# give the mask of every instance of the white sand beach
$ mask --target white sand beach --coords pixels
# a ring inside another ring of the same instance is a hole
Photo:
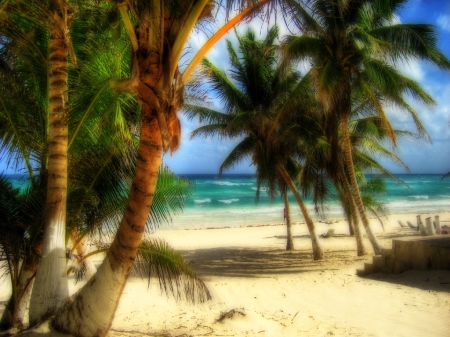
[[[137,277],[131,277],[124,291],[109,336],[271,336],[419,336],[442,337],[449,336],[450,326],[450,270],[428,271],[409,271],[399,274],[372,274],[364,278],[356,275],[356,270],[371,260],[372,254],[357,258],[355,239],[348,235],[348,224],[342,220],[333,224],[315,223],[319,234],[325,233],[331,228],[335,230],[336,237],[320,239],[326,255],[324,261],[313,261],[309,236],[305,224],[293,225],[295,252],[285,252],[285,225],[253,227],[191,230],[166,230],[157,232],[157,236],[163,238],[185,256],[208,286],[213,299],[205,303],[194,305],[178,301],[160,294],[156,281],[152,282],[148,290],[148,282]],[[415,229],[399,227],[397,220],[415,222],[415,214],[402,215],[391,215],[384,219],[385,232],[377,220],[371,220],[374,229],[385,248],[391,248],[392,238],[420,236]],[[1,284],[0,300],[4,303],[9,295],[4,278]],[[450,225],[450,213],[440,213],[441,225]],[[71,282],[71,292],[83,285]],[[437,214],[423,214],[423,219]],[[367,248],[371,248],[367,239]]]

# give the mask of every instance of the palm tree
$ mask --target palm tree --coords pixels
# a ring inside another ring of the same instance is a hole
[[[135,0],[116,3],[109,16],[111,26],[117,27],[121,17],[131,42],[132,52],[130,59],[132,60],[131,78],[124,80],[119,79],[111,85],[118,91],[126,91],[138,97],[141,106],[139,140],[136,167],[123,217],[107,256],[95,275],[70,302],[66,302],[56,315],[52,325],[59,331],[89,336],[93,335],[104,336],[109,329],[123,289],[136,258],[137,251],[141,243],[146,222],[153,200],[157,183],[158,171],[163,153],[167,151],[174,151],[178,148],[180,139],[180,125],[176,112],[183,106],[184,84],[189,76],[182,76],[178,70],[178,63],[184,46],[194,26],[209,15],[214,6],[212,2],[206,0],[174,1],[146,1]],[[260,1],[246,11],[247,17],[267,1]],[[226,6],[230,9],[235,7],[234,1],[227,1]],[[240,20],[229,20],[233,23],[227,26],[227,30]],[[238,6],[245,6],[246,2],[240,2]],[[217,36],[224,33],[223,29]],[[208,50],[202,50],[203,55]]]
[[[366,251],[359,228],[358,214],[354,200],[351,194],[351,189],[347,172],[345,168],[345,155],[342,151],[338,153],[337,159],[333,160],[331,153],[331,146],[326,134],[326,127],[322,125],[317,134],[309,144],[305,159],[301,181],[304,192],[312,194],[316,209],[320,210],[325,198],[329,195],[339,199],[349,222],[349,228],[351,235],[355,234],[358,256],[365,255]],[[385,158],[397,164],[407,168],[399,157],[382,145],[389,138],[389,133],[380,117],[373,115],[373,109],[367,106],[363,109],[359,108],[353,109],[350,124],[352,151],[355,156],[355,165],[357,169],[358,185],[363,186],[367,185],[364,171],[375,171],[397,180],[392,174],[381,165],[373,155]],[[418,135],[406,131],[394,130],[396,137],[412,136],[417,137]],[[363,198],[364,207],[370,210],[370,198]]]
[[[370,227],[358,186],[354,168],[354,156],[352,152],[348,125],[351,112],[351,104],[352,91],[357,90],[376,107],[376,111],[385,124],[389,128],[385,114],[386,103],[392,104],[410,113],[417,125],[420,132],[424,132],[415,112],[404,99],[404,94],[409,93],[426,104],[433,104],[433,99],[423,92],[416,82],[399,74],[394,67],[400,62],[405,62],[410,58],[420,59],[432,62],[443,69],[450,69],[450,61],[437,49],[434,28],[428,25],[412,24],[392,24],[394,16],[404,1],[394,1],[370,0],[366,1],[348,0],[313,0],[300,4],[292,1],[292,17],[304,35],[298,36],[288,36],[284,43],[286,55],[299,60],[310,60],[313,66],[310,72],[315,81],[326,113],[333,116],[330,120],[328,132],[332,148],[333,158],[337,159],[337,153],[340,146],[338,140],[338,124],[343,132],[343,148],[353,197],[367,233],[376,254],[381,254],[381,246]],[[390,131],[391,138],[395,142],[395,135]]]
[[[123,77],[129,69],[129,57],[117,58],[117,54],[123,54],[123,46],[117,46],[117,42],[107,44],[97,32],[95,38],[100,39],[93,47],[92,42],[83,37],[82,48],[77,49],[81,55],[78,61],[79,69],[72,77],[71,90],[72,107],[69,121],[71,132],[68,147],[70,155],[67,219],[67,227],[77,249],[82,247],[81,242],[83,238],[106,222],[110,228],[115,229],[115,219],[123,212],[128,188],[133,172],[131,164],[135,162],[136,142],[133,134],[138,108],[135,98],[126,92],[112,90],[112,83]],[[21,156],[26,162],[34,155],[35,165],[41,167],[42,173],[38,178],[45,178],[46,153],[45,140],[45,113],[42,114],[43,127],[26,119],[33,103],[40,111],[45,111],[45,100],[35,101],[18,111],[22,101],[18,99],[14,100],[19,95],[10,95],[15,87],[10,88],[16,81],[11,80],[2,82],[7,90],[1,97],[5,108],[0,110],[1,128],[2,138],[10,156],[21,150]],[[177,296],[182,292],[178,286],[184,287],[185,291],[202,299],[210,297],[203,284],[177,254],[172,251],[164,242],[145,241],[138,251],[138,258],[154,266],[149,267],[144,263],[140,263],[135,267],[146,268],[160,278],[161,285],[172,284],[167,290],[176,291]],[[155,229],[159,224],[170,220],[170,212],[180,211],[192,191],[192,186],[188,182],[175,178],[166,168],[160,171],[151,216],[147,223]],[[5,311],[5,328],[21,323],[16,302],[27,303],[25,296],[14,296],[25,292],[18,289],[13,295],[14,304]],[[36,271],[38,258],[29,263],[23,263],[18,276],[19,284],[26,284],[30,290]],[[14,52],[16,44],[39,50],[39,46],[45,46],[46,39],[44,34],[40,45],[32,40],[23,41],[14,36],[4,52]],[[18,68],[22,61],[29,61],[14,74],[27,78],[27,66],[33,62],[23,52],[7,59]],[[32,91],[42,87],[20,77],[21,90],[29,90],[33,98],[40,96]],[[32,78],[37,80],[48,77],[36,67]],[[94,50],[103,50],[102,58],[92,54]],[[75,38],[78,38],[79,26],[75,21]],[[40,229],[37,215],[32,223]],[[25,229],[31,226],[23,227],[23,220],[18,227]],[[39,200],[46,196],[43,189]],[[77,256],[84,262],[83,253]],[[26,239],[23,229],[21,239]],[[0,74],[6,78],[12,74]],[[29,53],[38,56],[44,53]],[[36,110],[31,119],[36,119]],[[12,318],[6,323],[6,316]],[[44,210],[36,206],[34,210]],[[22,275],[26,280],[21,283]],[[42,234],[38,242],[42,243]],[[25,142],[30,137],[33,141]],[[28,172],[33,173],[32,167]]]
[[[65,248],[64,244],[65,234],[66,201],[67,189],[67,143],[68,135],[67,120],[68,56],[70,37],[68,33],[74,10],[63,0],[53,0],[46,3],[37,3],[31,2],[27,4],[28,13],[23,11],[20,4],[11,3],[5,12],[12,14],[5,20],[9,20],[17,9],[16,14],[22,15],[23,19],[42,23],[35,26],[35,31],[41,30],[48,40],[44,41],[42,48],[34,48],[38,55],[43,57],[38,64],[48,64],[47,73],[47,83],[44,87],[47,91],[47,114],[45,132],[47,143],[46,175],[47,187],[46,216],[43,240],[41,266],[37,271],[35,284],[30,307],[30,314],[31,322],[35,323],[44,317],[54,312],[68,296],[68,288],[65,273]],[[43,16],[36,17],[38,13]],[[16,20],[16,24],[21,21]],[[21,41],[12,41],[16,43]]]
[[[273,198],[278,192],[277,185],[284,191],[287,185],[294,194],[303,214],[311,235],[314,259],[322,259],[323,255],[312,220],[292,177],[299,171],[294,159],[298,146],[298,133],[293,131],[292,121],[302,115],[303,110],[301,106],[297,105],[298,93],[293,91],[298,86],[299,74],[287,68],[276,68],[278,46],[274,45],[274,41],[278,34],[278,29],[274,27],[269,30],[266,38],[262,41],[257,41],[253,30],[248,30],[244,36],[238,36],[240,55],[236,52],[231,42],[228,40],[228,50],[232,67],[231,74],[232,82],[226,74],[206,60],[202,62],[205,76],[223,102],[226,113],[221,113],[207,108],[188,105],[186,107],[189,118],[198,117],[201,121],[207,121],[211,124],[199,128],[193,132],[192,136],[210,136],[216,134],[223,137],[244,137],[225,159],[220,168],[220,173],[246,157],[250,157],[257,169],[257,198],[259,198],[259,189],[261,185],[267,186],[269,197]],[[295,112],[290,115],[291,119],[285,118],[281,120],[276,119],[279,109],[290,109]],[[303,123],[307,120],[302,116]]]

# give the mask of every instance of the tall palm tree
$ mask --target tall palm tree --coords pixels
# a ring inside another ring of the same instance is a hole
[[[189,76],[182,76],[178,70],[178,63],[185,44],[192,30],[198,22],[208,17],[214,7],[213,2],[206,0],[172,1],[150,1],[133,0],[124,2],[115,1],[115,6],[111,11],[109,18],[112,26],[117,28],[121,17],[131,43],[132,51],[132,66],[130,79],[116,81],[112,85],[116,91],[126,91],[138,97],[141,106],[139,140],[136,167],[123,217],[107,256],[95,275],[74,297],[72,301],[66,303],[61,307],[53,321],[53,326],[59,331],[87,336],[104,336],[109,329],[123,289],[135,261],[138,248],[142,240],[146,222],[153,200],[157,183],[158,171],[163,153],[167,151],[174,151],[178,148],[180,139],[180,127],[177,112],[183,104],[184,84]],[[250,2],[254,6],[244,13],[249,15],[267,1]],[[225,6],[229,9],[234,9],[237,2],[227,1]],[[238,7],[246,7],[248,2],[239,2]],[[231,20],[228,29],[240,20]],[[84,307],[85,311],[77,310]],[[203,55],[208,50],[202,50]]]
[[[125,208],[126,194],[133,172],[132,168],[136,155],[135,126],[138,109],[137,100],[125,91],[114,92],[112,84],[129,72],[129,54],[123,52],[124,43],[105,41],[105,34],[98,33],[89,39],[81,31],[90,22],[84,22],[80,28],[81,16],[90,11],[102,12],[100,8],[85,6],[81,11],[74,27],[74,38],[82,40],[81,48],[76,48],[80,55],[77,72],[72,71],[71,96],[71,114],[67,122],[71,129],[68,147],[70,151],[67,220],[67,227],[77,249],[81,247],[81,239],[107,222],[109,229],[115,229],[115,221]],[[35,90],[43,87],[34,83],[30,78],[37,80],[47,77],[44,71],[35,66],[32,78],[26,72],[30,64],[35,63],[22,51],[13,57],[6,52],[14,53],[16,45],[29,47],[33,51],[32,56],[45,54],[46,34],[38,44],[32,39],[22,41],[20,32],[14,31],[15,35],[9,40],[10,44],[4,50],[6,60],[17,68],[15,73],[23,95],[24,89],[30,91],[31,102],[24,105],[13,90],[12,84],[16,82],[11,79],[1,83],[6,90],[1,97],[4,109],[0,109],[1,132],[2,140],[11,156],[20,150],[21,157],[26,161],[34,158],[34,165],[41,169],[40,178],[45,178],[46,157],[45,136],[45,99],[37,102]],[[147,241],[138,250],[139,268],[146,268],[159,278],[162,285],[171,284],[167,289],[181,295],[180,285],[188,292],[201,298],[208,298],[204,285],[173,251],[164,242]],[[176,178],[165,168],[159,171],[158,185],[155,192],[155,200],[148,223],[153,229],[163,222],[170,221],[170,212],[180,211],[192,191],[192,186],[185,181]],[[30,290],[36,271],[38,258],[23,264],[18,276],[18,286],[12,297],[12,303],[4,313],[3,328],[22,324],[17,302],[28,304],[20,287],[26,284]],[[30,118],[35,121],[38,111],[42,113],[43,127],[27,120],[27,113],[35,107],[39,108]],[[40,230],[39,216],[32,217],[33,212],[25,212]],[[18,225],[22,230],[22,241],[29,235],[22,221]],[[34,22],[30,22],[30,28],[38,30]],[[24,252],[19,259],[25,257],[25,263],[29,255]],[[46,196],[44,187],[39,200]],[[8,71],[2,78],[12,77]],[[100,56],[93,54],[99,50],[103,52]],[[94,17],[86,17],[88,21],[93,21]],[[44,211],[41,206],[33,209]],[[43,243],[41,234],[38,242]],[[77,256],[85,261],[82,254]],[[30,176],[34,173],[31,167]],[[45,51],[40,53],[39,47]]]
[[[292,58],[310,61],[313,66],[310,72],[314,79],[326,112],[331,115],[328,132],[335,160],[339,147],[337,130],[339,123],[343,134],[343,147],[352,193],[364,226],[376,254],[381,254],[381,246],[369,225],[358,186],[354,168],[354,156],[351,149],[349,125],[352,91],[357,90],[376,107],[376,111],[388,127],[385,112],[386,103],[392,104],[410,113],[417,125],[420,132],[424,132],[415,112],[404,99],[404,94],[408,93],[426,104],[433,104],[433,100],[412,80],[399,74],[394,66],[411,58],[429,61],[444,69],[450,69],[450,62],[437,48],[433,26],[417,24],[392,24],[394,16],[404,1],[360,0],[313,0],[300,3],[292,1],[292,17],[304,35],[298,36],[288,36],[284,42],[286,55]],[[395,135],[391,132],[391,138],[395,143]]]
[[[316,136],[309,144],[305,159],[303,171],[301,178],[302,185],[305,191],[312,194],[317,210],[323,203],[325,198],[329,195],[333,198],[337,197],[340,201],[349,221],[350,233],[355,235],[358,256],[365,255],[366,251],[359,228],[357,209],[352,195],[347,171],[345,167],[345,155],[342,150],[337,154],[337,159],[332,159],[330,142],[326,134],[326,127],[323,123]],[[358,174],[358,185],[363,187],[367,184],[364,171],[381,173],[389,177],[396,179],[392,174],[381,165],[373,155],[385,158],[401,166],[407,167],[396,154],[386,148],[383,144],[389,138],[389,133],[381,119],[377,116],[373,116],[373,109],[366,107],[366,109],[354,109],[350,127],[352,150],[355,156],[355,164]],[[410,132],[394,130],[396,137],[411,136],[418,136]],[[368,198],[362,201],[365,208],[369,208]],[[342,141],[341,132],[338,138]]]
[[[291,118],[297,118],[302,115],[303,109],[298,104],[298,93],[293,90],[298,86],[299,74],[289,68],[276,68],[278,46],[274,45],[274,41],[278,34],[278,29],[274,27],[268,30],[266,38],[262,41],[257,41],[253,30],[248,30],[244,36],[237,35],[240,53],[236,51],[229,40],[227,45],[232,67],[230,75],[234,82],[222,71],[206,60],[202,62],[205,76],[222,102],[226,111],[222,113],[204,107],[186,106],[189,118],[197,117],[201,120],[211,123],[194,131],[192,136],[200,135],[204,136],[217,135],[225,137],[243,137],[242,141],[235,147],[225,159],[220,168],[220,173],[246,157],[251,157],[257,171],[257,199],[259,196],[259,186],[266,185],[269,197],[273,198],[278,192],[278,186],[285,190],[287,185],[294,194],[303,214],[311,236],[314,259],[322,259],[323,255],[312,220],[292,177],[298,170],[294,158],[298,149],[297,132],[293,138],[292,119],[275,120],[279,110],[291,108]],[[303,116],[302,123],[307,120]],[[293,140],[297,143],[289,143]]]
[[[2,3],[2,15],[1,19],[2,33],[6,38],[3,46],[12,56],[9,64],[13,68],[21,67],[22,72],[20,85],[25,84],[27,93],[32,94],[24,100],[29,103],[31,99],[35,99],[34,108],[28,115],[34,116],[33,124],[35,133],[26,131],[22,136],[18,128],[10,126],[23,126],[17,117],[9,118],[7,125],[14,134],[11,144],[18,142],[21,158],[24,158],[31,176],[33,175],[30,157],[35,156],[42,164],[41,174],[46,177],[40,180],[47,183],[47,206],[42,254],[44,258],[40,261],[43,266],[37,273],[38,284],[34,296],[39,305],[32,305],[30,311],[33,317],[46,315],[54,311],[68,296],[67,280],[64,273],[65,267],[65,254],[64,241],[67,183],[67,114],[68,48],[71,39],[67,34],[73,12],[66,2],[54,0],[46,2],[31,1],[24,4],[14,1]],[[2,111],[8,116],[14,108],[7,107]],[[22,76],[27,73],[32,76],[26,78]],[[33,144],[38,144],[41,148],[36,148]],[[42,143],[42,135],[46,141]],[[21,113],[21,118],[27,115]]]

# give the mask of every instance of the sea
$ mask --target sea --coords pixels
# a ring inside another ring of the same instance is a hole
[[[260,199],[256,200],[257,183],[254,175],[231,174],[217,175],[197,174],[181,175],[195,184],[195,189],[190,199],[182,212],[171,216],[171,221],[160,225],[160,230],[171,229],[193,229],[227,227],[242,227],[284,223],[284,203],[280,196],[270,200],[263,186],[260,191]],[[386,211],[386,215],[408,213],[420,214],[450,211],[450,178],[441,179],[443,175],[419,174],[396,175],[397,180],[383,176],[379,176],[385,183],[386,189],[385,193],[375,196],[378,201],[382,203]],[[305,198],[305,202],[314,220],[340,219],[345,217],[338,201],[332,198],[326,200],[321,213],[316,213],[311,198]],[[303,222],[303,217],[293,195],[289,194],[289,198],[292,222]],[[15,186],[23,186],[27,183],[18,176],[8,176]]]

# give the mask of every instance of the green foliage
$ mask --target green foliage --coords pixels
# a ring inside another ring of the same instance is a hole
[[[307,111],[310,107],[298,104],[303,99],[308,100],[307,95],[299,97],[299,93],[308,93],[304,82],[300,81],[300,75],[287,65],[278,66],[278,47],[274,43],[279,31],[273,26],[262,41],[258,41],[254,32],[250,29],[242,36],[238,34],[239,51],[228,40],[227,45],[231,67],[229,73],[224,72],[207,60],[202,61],[201,77],[211,89],[211,92],[221,100],[224,112],[215,111],[209,107],[187,104],[185,108],[188,118],[198,118],[200,122],[209,123],[193,131],[192,136],[238,138],[242,139],[225,159],[220,168],[220,173],[246,158],[251,158],[257,170],[257,192],[256,197],[258,201],[260,187],[264,186],[272,199],[280,191],[277,187],[281,180],[277,171],[276,165],[280,164],[284,165],[290,156],[301,152],[300,138],[301,132],[306,130]]]
[[[148,277],[150,283],[150,277],[156,277],[159,282],[160,289],[167,294],[172,294],[175,298],[180,299],[184,298],[193,302],[198,301],[203,302],[212,298],[205,284],[200,280],[191,267],[180,254],[176,252],[164,241],[157,239],[143,240],[139,248],[136,262],[134,266],[135,271],[142,277]]]

